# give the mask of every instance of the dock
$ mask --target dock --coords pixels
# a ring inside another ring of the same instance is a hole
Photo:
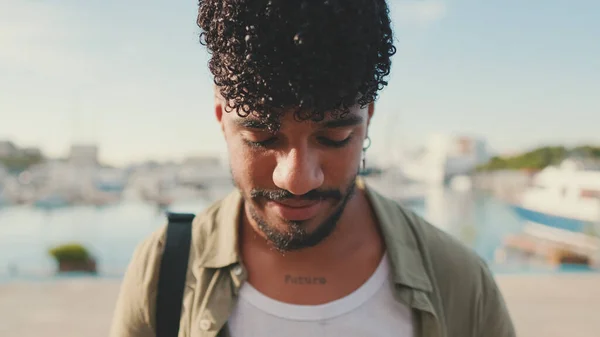
[[[510,235],[504,238],[502,247],[496,252],[496,261],[501,262],[506,259],[506,255],[512,253],[516,253],[543,258],[549,265],[571,264],[586,265],[595,268],[600,267],[600,239],[581,233],[575,233],[532,223],[527,223],[524,227],[522,233]]]

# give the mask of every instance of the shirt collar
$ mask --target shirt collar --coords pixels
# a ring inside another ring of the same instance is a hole
[[[240,220],[240,216],[242,212],[242,197],[239,191],[236,189],[223,199],[209,207],[208,209],[194,219],[194,234],[195,250],[199,266],[205,268],[222,268],[240,262],[238,250],[238,232]]]
[[[357,186],[364,190],[371,204],[383,235],[386,246],[387,253],[390,258],[395,283],[428,292],[432,292],[432,284],[428,274],[425,268],[425,255],[423,248],[422,238],[417,234],[419,232],[417,227],[421,220],[412,212],[407,210],[395,201],[383,196],[376,191],[372,189],[360,178],[357,182]]]

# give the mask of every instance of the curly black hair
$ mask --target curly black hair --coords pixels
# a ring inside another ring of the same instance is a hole
[[[326,113],[342,115],[347,113],[349,107],[359,103],[363,107],[377,99],[378,91],[387,85],[386,77],[390,74],[391,56],[396,53],[386,0],[199,0],[198,25],[201,29],[200,41],[210,52],[209,68],[214,76],[214,82],[226,103],[225,112],[236,111],[239,116],[245,117],[251,114],[265,123],[270,129],[275,130],[279,127],[279,119],[284,112],[292,108],[297,120],[322,120]]]

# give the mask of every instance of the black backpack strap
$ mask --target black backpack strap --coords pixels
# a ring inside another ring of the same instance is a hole
[[[185,283],[188,266],[189,254],[191,242],[191,234],[192,222],[195,216],[194,214],[180,213],[167,213],[168,221],[166,236],[166,240],[160,266],[156,304],[156,337],[177,337],[179,331],[179,327]]]

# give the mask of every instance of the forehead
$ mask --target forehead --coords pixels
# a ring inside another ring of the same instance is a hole
[[[279,131],[283,131],[290,128],[296,129],[301,128],[319,129],[326,128],[340,128],[357,126],[363,124],[367,117],[367,109],[357,105],[349,108],[348,112],[344,114],[336,114],[326,113],[322,121],[310,121],[312,120],[301,121],[297,119],[292,111],[286,112],[279,120],[280,126]],[[258,118],[251,114],[245,117],[240,117],[236,112],[231,112],[227,118],[235,125],[241,128],[260,129],[268,129],[268,125],[263,122]]]

